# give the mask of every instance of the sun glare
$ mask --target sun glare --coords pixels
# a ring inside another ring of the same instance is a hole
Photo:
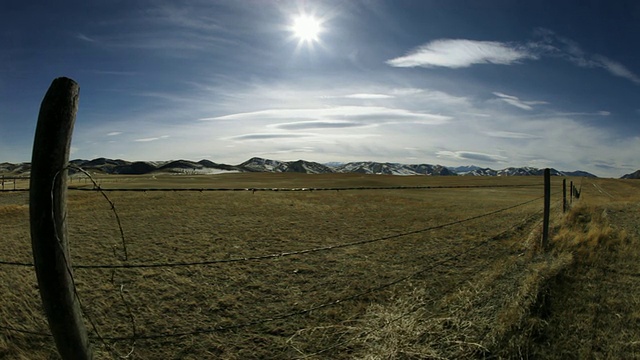
[[[304,15],[298,15],[294,20],[291,30],[296,38],[298,38],[300,42],[311,42],[319,40],[319,35],[322,30],[321,23],[319,20],[312,16]]]

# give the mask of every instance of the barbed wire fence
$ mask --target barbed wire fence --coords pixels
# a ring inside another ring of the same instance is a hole
[[[537,212],[527,217],[524,221],[490,236],[475,237],[471,245],[450,253],[430,255],[429,264],[402,275],[380,276],[379,282],[340,296],[332,296],[316,303],[286,304],[285,311],[275,311],[270,315],[251,317],[226,324],[222,322],[212,326],[196,326],[168,331],[140,331],[134,312],[124,292],[124,282],[117,286],[117,296],[126,310],[130,335],[104,336],[97,322],[98,315],[85,305],[74,277],[74,270],[88,271],[106,269],[111,271],[111,282],[115,287],[114,275],[116,270],[160,268],[203,267],[215,264],[231,266],[237,264],[323,253],[417,235],[452,227],[504,213],[513,209],[526,206],[544,198],[543,229],[547,232],[550,212],[549,169],[545,170],[545,195],[490,211],[413,230],[402,229],[399,233],[304,249],[222,259],[218,258],[193,261],[155,262],[130,262],[127,240],[115,203],[108,197],[107,192],[235,192],[246,191],[255,192],[378,191],[502,188],[512,188],[540,185],[474,185],[370,187],[241,188],[104,188],[86,171],[69,164],[69,148],[78,105],[79,85],[70,78],[57,78],[52,83],[41,104],[35,136],[31,172],[32,178],[0,176],[0,192],[29,192],[30,225],[34,263],[9,259],[0,261],[0,265],[34,269],[37,276],[39,290],[51,333],[7,324],[0,324],[1,330],[43,337],[53,337],[60,355],[65,359],[89,359],[93,357],[89,337],[104,346],[106,352],[116,358],[127,358],[134,354],[137,340],[170,339],[231,331],[310,314],[318,310],[335,307],[382,291],[415,278],[462,257],[507,236],[513,229],[524,226],[537,217]],[[67,207],[66,197],[68,191],[98,191],[108,203],[117,223],[121,242],[121,256],[114,247],[113,254],[114,263],[71,265],[66,226]],[[70,168],[85,175],[91,187],[79,185],[69,187],[67,173]],[[127,341],[130,347],[124,354],[114,344]],[[85,321],[89,323],[92,332],[87,336]]]
[[[297,191],[338,191],[371,190],[442,189],[528,187],[537,185],[511,185],[451,186],[385,187],[317,188],[266,188],[258,189],[250,188],[234,189],[222,188],[188,189],[104,189],[86,172],[94,187],[83,191],[99,191],[110,205],[111,211],[115,214],[122,240],[122,246],[125,257],[116,258],[121,264],[81,264],[73,266],[74,269],[98,269],[169,268],[255,261],[327,251],[377,242],[418,234],[461,224],[474,220],[494,215],[539,201],[542,197],[538,197],[527,201],[478,215],[437,225],[390,235],[327,246],[310,248],[301,250],[227,259],[215,259],[187,262],[141,263],[122,263],[128,261],[124,232],[115,205],[106,194],[107,191],[195,191],[280,191],[284,192]],[[98,339],[114,356],[126,357],[132,354],[137,340],[183,337],[235,330],[297,316],[308,314],[314,311],[339,305],[388,288],[411,279],[486,245],[507,233],[521,224],[516,224],[511,228],[484,240],[464,251],[438,260],[428,266],[410,274],[360,292],[311,307],[278,314],[249,321],[225,326],[216,326],[205,328],[196,328],[192,330],[166,333],[141,334],[137,332],[133,313],[123,294],[123,286],[120,287],[119,295],[128,311],[131,324],[132,336],[101,336],[94,322],[87,313],[86,309],[82,309],[84,315],[92,326],[94,332],[91,336]],[[0,324],[0,329],[37,336],[50,337],[52,334]],[[113,349],[107,342],[132,341],[131,350],[124,356]],[[34,267],[34,263],[0,260],[0,265]],[[540,215],[536,213],[528,219]],[[80,297],[76,290],[76,297]]]

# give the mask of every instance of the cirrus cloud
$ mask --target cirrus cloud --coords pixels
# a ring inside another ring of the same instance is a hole
[[[503,162],[509,160],[506,157],[498,155],[478,152],[466,151],[439,151],[436,153],[438,157],[452,158],[469,160],[489,162],[493,162],[494,163],[499,162]]]
[[[519,99],[518,97],[498,92],[493,92],[494,95],[497,96],[500,100],[518,108],[529,111],[533,110],[532,105],[544,105],[549,103],[545,101],[524,101]]]
[[[460,68],[468,67],[475,64],[496,64],[509,65],[525,59],[536,58],[536,55],[524,48],[519,47],[506,43],[494,41],[479,41],[460,39],[443,39],[431,41],[410,51],[404,56],[388,60],[387,64],[396,67],[437,67]]]
[[[345,128],[366,126],[367,125],[359,122],[345,121],[299,121],[301,122],[296,122],[277,124],[272,126],[280,129],[291,130],[316,129],[324,129]]]
[[[293,139],[314,136],[311,134],[303,134],[281,133],[255,133],[253,134],[247,134],[230,137],[227,139],[232,140],[237,140],[241,141],[248,140],[259,140],[282,139]]]
[[[405,109],[374,106],[333,106],[335,107],[317,108],[283,109],[269,109],[250,112],[238,113],[215,117],[198,119],[203,121],[220,120],[289,120],[293,122],[297,122],[306,120],[322,122],[339,120],[350,121],[356,120],[361,121],[374,121],[383,122],[406,121],[418,121],[422,123],[435,124],[442,124],[450,121],[452,117],[437,114],[433,114],[413,111]]]

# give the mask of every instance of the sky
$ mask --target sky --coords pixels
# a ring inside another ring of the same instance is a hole
[[[267,0],[43,1],[4,1],[0,6],[0,162],[29,162],[40,103],[53,79],[66,75],[80,84],[79,106],[71,149],[71,158],[91,159],[101,157],[135,160],[208,159],[217,163],[238,164],[254,156],[286,161],[302,159],[319,162],[375,161],[453,166],[474,165],[496,169],[525,166],[587,171],[602,177],[619,177],[640,168],[640,6],[639,0],[566,0],[512,1],[410,0],[275,1]]]

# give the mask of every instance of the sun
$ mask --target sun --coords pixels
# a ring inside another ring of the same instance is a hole
[[[293,19],[293,24],[290,29],[295,37],[301,42],[315,42],[319,41],[319,35],[322,31],[322,22],[313,16],[307,15],[299,15]]]

